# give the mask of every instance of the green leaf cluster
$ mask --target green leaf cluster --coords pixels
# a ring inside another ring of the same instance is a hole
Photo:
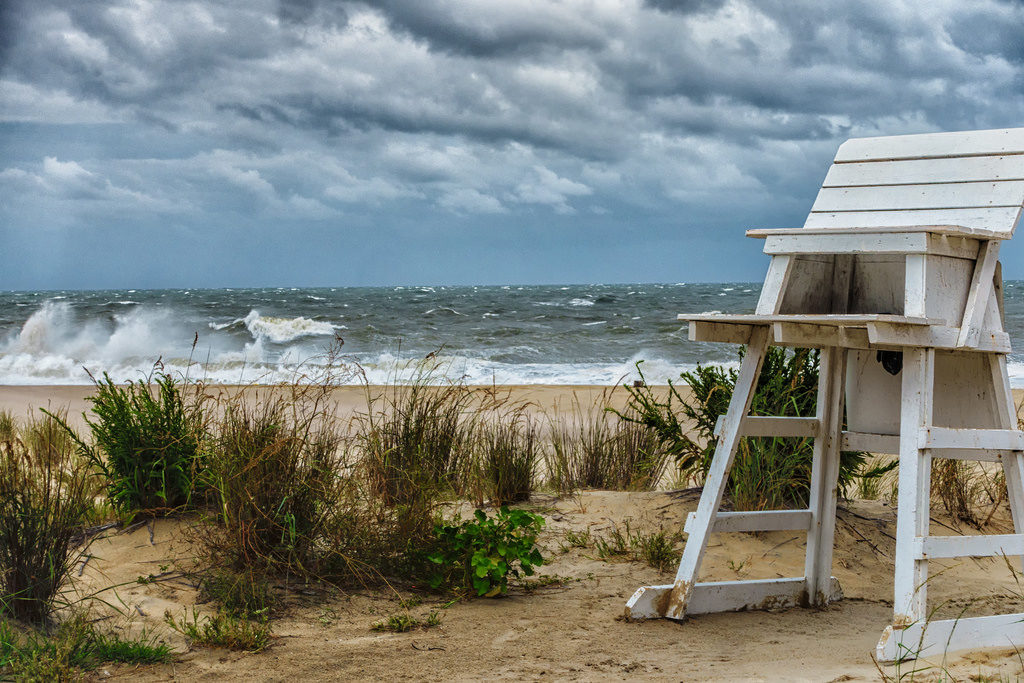
[[[475,591],[478,596],[494,597],[507,592],[509,576],[533,575],[535,567],[544,563],[536,541],[537,536],[544,523],[543,517],[528,511],[501,507],[493,518],[476,509],[473,519],[450,525],[437,525],[434,532],[440,549],[428,556],[429,560],[438,566],[430,581],[431,587],[438,588],[443,585],[461,583],[466,590]]]

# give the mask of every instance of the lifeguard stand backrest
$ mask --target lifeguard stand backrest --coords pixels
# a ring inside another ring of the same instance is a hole
[[[805,228],[832,228],[940,225],[953,225],[993,231],[1005,238],[1012,237],[1024,203],[1024,128],[850,139],[841,145],[805,223]]]

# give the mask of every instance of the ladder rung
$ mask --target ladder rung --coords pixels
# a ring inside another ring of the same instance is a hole
[[[919,431],[919,447],[930,449],[978,449],[1019,451],[1024,449],[1024,432],[1017,430],[995,429],[963,429],[932,426],[923,428]]]
[[[811,511],[807,509],[795,510],[750,511],[734,512],[720,512],[716,515],[712,531],[718,533],[764,531],[806,530],[810,527],[811,519]],[[689,534],[696,518],[696,513],[692,512],[687,515],[684,531]]]
[[[1024,555],[1024,534],[1003,534],[1002,535],[938,536],[916,537],[915,542],[915,555],[917,559],[932,559],[966,557],[994,557],[1003,555],[1010,556]]]

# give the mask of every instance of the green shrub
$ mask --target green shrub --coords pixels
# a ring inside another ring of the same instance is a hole
[[[661,400],[645,383],[640,386],[626,386],[630,399],[628,409],[618,414],[625,420],[644,425],[653,431],[667,452],[673,455],[682,473],[697,482],[702,482],[710,466],[717,442],[714,431],[718,418],[727,411],[738,374],[735,369],[699,365],[694,371],[681,373],[681,379],[690,386],[690,396],[684,396],[671,381],[667,396]],[[729,477],[727,491],[736,509],[767,509],[806,505],[808,499],[813,441],[809,438],[781,437],[741,438]],[[815,413],[819,363],[817,350],[797,349],[791,352],[779,347],[769,347],[751,404],[750,415],[813,417]],[[839,488],[843,495],[858,477],[879,477],[894,465],[868,468],[868,453],[843,451],[840,456]],[[691,424],[697,438],[688,435]]]
[[[523,510],[512,510],[503,506],[492,519],[481,510],[475,510],[474,519],[451,525],[438,525],[435,530],[440,548],[428,557],[438,567],[431,579],[431,587],[437,588],[444,584],[459,583],[466,591],[475,591],[478,596],[494,597],[507,592],[509,576],[518,577],[521,570],[524,575],[532,576],[534,567],[544,563],[536,543],[537,535],[544,524],[543,517]]]
[[[91,473],[87,464],[79,458],[63,427],[54,417],[48,416],[42,419],[32,419],[22,431],[23,439],[9,433],[7,439],[0,441],[0,611],[25,621],[41,621],[51,612],[72,567],[83,551],[74,540],[81,531],[93,505],[89,492]]]
[[[186,396],[182,387],[169,374],[156,374],[155,384],[140,382],[118,386],[106,375],[96,382],[96,395],[90,397],[92,418],[85,416],[95,443],[95,448],[79,441],[79,445],[106,477],[108,498],[115,509],[123,513],[138,511],[154,512],[171,510],[185,505],[190,501],[197,475],[201,469],[200,448],[205,431],[204,396],[199,385],[194,385],[192,396]]]

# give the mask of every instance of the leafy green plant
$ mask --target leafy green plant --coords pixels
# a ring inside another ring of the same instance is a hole
[[[32,419],[21,432],[25,438],[18,438],[16,430],[0,443],[0,611],[26,621],[40,622],[53,610],[72,567],[84,551],[74,540],[81,531],[92,506],[90,486],[91,469],[78,455],[59,424],[51,417]]]
[[[534,567],[543,565],[543,559],[536,545],[536,538],[544,523],[542,516],[529,512],[501,507],[492,519],[481,510],[476,510],[473,519],[458,524],[438,525],[435,530],[439,547],[437,551],[429,555],[429,560],[439,566],[429,582],[434,589],[455,579],[466,590],[475,591],[478,596],[494,597],[507,592],[509,576],[518,577],[521,571],[525,576],[532,576]]]
[[[256,652],[265,649],[269,643],[271,635],[271,625],[265,614],[255,615],[252,619],[235,616],[222,611],[218,612],[211,616],[200,617],[198,610],[193,608],[191,618],[187,613],[177,620],[169,611],[164,614],[165,621],[171,628],[185,636],[189,640],[190,644],[252,652]]]
[[[659,397],[644,381],[638,386],[626,386],[630,399],[627,409],[617,413],[623,420],[645,425],[653,431],[662,445],[675,459],[679,469],[697,483],[703,482],[718,442],[714,432],[718,418],[727,411],[738,374],[736,369],[699,365],[694,371],[681,373],[681,378],[691,389],[687,396],[671,381],[665,398]],[[741,438],[726,487],[736,509],[766,509],[805,505],[808,498],[813,440],[809,438],[781,437]],[[769,347],[752,401],[750,415],[809,417],[815,415],[820,356],[816,350],[800,349],[789,351],[780,347]],[[840,457],[839,488],[844,494],[858,477],[878,477],[895,467],[894,462],[871,468],[867,453],[843,451]]]
[[[90,398],[92,417],[85,417],[95,443],[92,447],[73,435],[80,448],[106,477],[108,497],[114,508],[123,513],[137,511],[164,512],[186,505],[192,496],[197,475],[201,469],[201,444],[205,434],[205,398],[200,386],[191,385],[192,395],[186,396],[184,387],[168,374],[158,373],[154,382],[130,382],[120,387],[106,374],[96,382],[96,394]]]

